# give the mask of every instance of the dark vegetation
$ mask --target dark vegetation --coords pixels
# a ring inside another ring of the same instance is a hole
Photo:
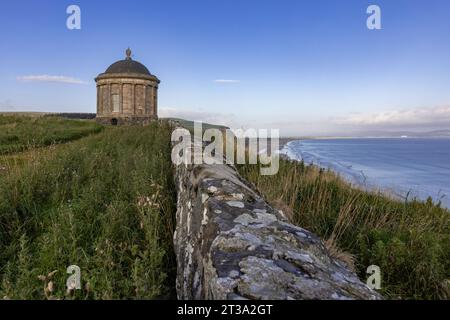
[[[56,117],[70,119],[81,119],[86,120],[95,119],[96,115],[95,113],[59,113],[55,114],[49,114],[45,116],[52,117]]]

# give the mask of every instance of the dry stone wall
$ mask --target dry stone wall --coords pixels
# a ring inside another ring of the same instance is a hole
[[[370,289],[340,262],[330,257],[322,242],[317,236],[306,230],[288,223],[281,212],[271,207],[257,191],[237,173],[234,167],[227,165],[183,165],[175,166],[175,176],[178,195],[177,212],[177,224],[174,239],[178,271],[176,287],[179,299],[382,299],[379,294]]]

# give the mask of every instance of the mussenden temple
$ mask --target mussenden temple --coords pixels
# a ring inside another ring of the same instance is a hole
[[[126,51],[126,58],[116,62],[109,66],[105,72],[98,75],[95,79],[97,86],[97,114],[96,118],[97,122],[104,124],[118,125],[127,124],[147,124],[152,120],[157,120],[157,92],[160,81],[156,76],[152,75],[144,65],[137,61],[131,59],[131,51],[128,47]]]

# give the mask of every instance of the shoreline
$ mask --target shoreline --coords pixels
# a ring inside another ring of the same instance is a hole
[[[325,165],[320,163],[320,158],[316,159],[317,162],[301,159],[299,155],[292,151],[289,146],[290,142],[305,140],[320,140],[318,139],[311,139],[299,138],[295,139],[291,138],[282,138],[280,141],[280,145],[278,153],[281,159],[291,161],[301,162],[303,160],[306,165],[312,165],[325,170],[329,170],[347,183],[352,187],[371,193],[380,193],[394,200],[401,201],[411,201],[416,200],[422,202],[426,202],[427,200],[425,194],[419,194],[425,191],[411,189],[406,190],[402,190],[399,185],[397,189],[395,186],[384,186],[380,183],[372,182],[370,181],[377,178],[367,177],[363,171],[347,171],[338,169],[339,163]],[[450,211],[450,203],[429,195],[433,200],[434,205],[440,203],[441,207]]]

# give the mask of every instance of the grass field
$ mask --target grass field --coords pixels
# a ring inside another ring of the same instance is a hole
[[[19,299],[137,299],[169,298],[174,296],[174,277],[175,267],[172,244],[176,198],[170,158],[170,127],[155,123],[147,127],[124,127],[100,129],[91,122],[75,121],[47,118],[39,118],[32,127],[17,120],[15,128],[20,128],[20,143],[31,137],[27,130],[39,132],[40,128],[51,128],[49,135],[38,134],[43,137],[50,136],[56,139],[43,139],[32,146],[46,145],[46,141],[61,142],[95,132],[100,132],[70,143],[52,147],[44,152],[32,149],[27,152],[27,160],[20,165],[7,168],[0,175],[0,298]],[[82,290],[66,292],[66,267],[77,264],[81,269]]]
[[[371,265],[377,265],[381,268],[382,278],[382,294],[391,299],[450,299],[450,212],[430,202],[401,202],[381,193],[369,193],[354,187],[332,172],[320,169],[316,167],[281,159],[279,173],[274,176],[260,176],[258,165],[246,165],[238,167],[243,176],[255,184],[260,191],[276,206],[284,211],[293,223],[315,232],[324,239],[331,252],[356,270],[361,279],[367,279],[366,268]]]
[[[70,120],[53,117],[36,116],[0,115],[0,154],[8,154],[20,152],[38,147],[49,146],[49,145],[62,143],[78,139],[87,135],[100,132],[103,128],[94,122],[88,121],[84,121]]]

